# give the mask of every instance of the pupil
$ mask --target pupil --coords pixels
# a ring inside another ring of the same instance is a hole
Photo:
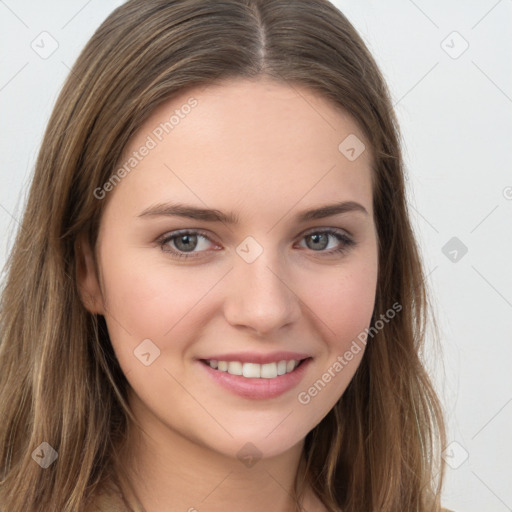
[[[310,235],[310,239],[313,239],[313,243],[316,244],[320,242],[320,238],[323,237],[324,237],[324,242],[328,241],[327,240],[327,238],[326,234],[312,234],[314,235]],[[325,242],[324,244],[320,244],[322,245],[322,249],[326,247]],[[317,246],[316,248],[318,248]]]
[[[176,244],[178,248],[178,249],[186,251],[193,250],[194,242],[196,242],[197,236],[193,235],[182,235],[176,240]],[[180,248],[180,244],[181,246],[183,241],[185,241],[183,246],[181,247]]]

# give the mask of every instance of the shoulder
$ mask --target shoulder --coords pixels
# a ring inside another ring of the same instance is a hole
[[[93,503],[88,506],[83,512],[126,512],[128,510],[121,500],[115,497],[110,497],[102,496],[96,498]]]
[[[119,494],[115,490],[111,489],[104,489],[97,494],[94,498],[91,504],[86,508],[84,512],[127,512],[127,509],[122,499]]]

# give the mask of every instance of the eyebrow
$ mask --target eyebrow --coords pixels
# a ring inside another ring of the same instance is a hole
[[[148,208],[138,215],[141,217],[170,216],[178,216],[198,220],[212,222],[219,222],[231,225],[239,223],[239,217],[232,212],[225,213],[216,209],[206,209],[180,203],[159,203]],[[295,217],[297,222],[303,222],[351,212],[359,212],[368,215],[368,211],[359,203],[352,201],[346,201],[325,205],[320,207],[299,212]]]

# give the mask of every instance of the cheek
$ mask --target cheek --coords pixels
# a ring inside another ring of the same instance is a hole
[[[365,351],[365,344],[360,335],[369,327],[374,307],[377,281],[377,258],[369,258],[356,263],[352,262],[333,271],[325,272],[304,283],[303,293],[304,301],[309,307],[315,322],[316,331],[321,333],[324,351],[313,374],[304,384],[298,392],[297,399],[299,410],[317,422],[333,407],[345,391],[361,362]]]
[[[216,282],[217,278],[211,271],[201,273],[200,279],[192,268],[171,269],[165,262],[152,263],[142,252],[141,253],[132,257],[117,260],[114,265],[105,266],[103,285],[107,293],[107,307],[112,316],[119,320],[127,331],[138,337],[161,338],[167,333],[177,327],[179,322],[189,314],[198,302]]]
[[[186,381],[186,367],[185,362],[189,348],[197,338],[206,319],[204,308],[208,293],[219,279],[211,270],[200,275],[192,269],[172,269],[164,263],[151,264],[140,255],[139,260],[117,261],[116,265],[105,269],[104,287],[108,292],[108,303],[107,324],[113,348],[120,365],[131,386],[144,403],[151,404],[155,410],[162,406],[161,400],[169,398],[169,403],[182,403],[183,407],[190,408],[191,404],[183,398],[183,390],[178,383]],[[144,356],[149,353],[145,361]],[[181,397],[172,399],[168,397]]]
[[[365,329],[369,326],[374,307],[377,282],[377,260],[373,255],[366,258],[348,260],[335,268],[325,268],[321,272],[309,273],[302,280],[299,295],[316,321],[317,327],[321,328],[330,353],[346,350],[346,346]]]
[[[374,307],[376,284],[376,276],[372,275],[372,272],[354,272],[345,277],[339,282],[333,285],[328,296],[331,306],[331,317],[333,322],[332,329],[337,333],[342,334],[343,339],[355,337],[362,330],[369,325]]]

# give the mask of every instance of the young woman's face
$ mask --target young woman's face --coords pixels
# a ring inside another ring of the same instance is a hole
[[[118,168],[128,163],[119,183],[96,192],[107,204],[101,221],[97,249],[101,294],[95,289],[90,272],[85,284],[96,299],[97,311],[105,316],[115,353],[132,388],[130,399],[136,415],[148,431],[159,432],[162,438],[178,436],[234,458],[245,450],[262,457],[277,455],[297,444],[319,423],[342,395],[360,363],[365,347],[356,337],[369,326],[375,299],[378,266],[377,237],[373,219],[370,148],[362,146],[363,135],[353,120],[307,89],[273,82],[237,80],[206,88],[192,89],[158,107],[132,141]],[[340,208],[321,212],[326,206]],[[303,362],[293,370],[295,360]]]

